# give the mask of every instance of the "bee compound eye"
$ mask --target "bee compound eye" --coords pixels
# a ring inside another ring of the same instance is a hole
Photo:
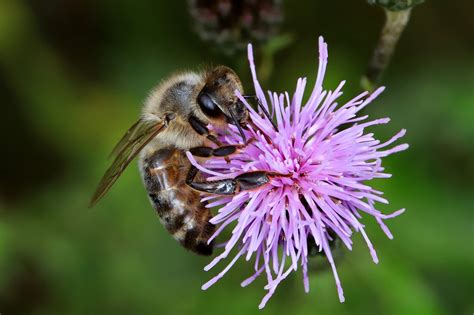
[[[198,96],[197,101],[198,104],[201,109],[204,113],[206,115],[210,117],[215,117],[219,116],[223,113],[222,112],[219,108],[213,101],[211,97],[206,93],[205,92],[201,92]]]

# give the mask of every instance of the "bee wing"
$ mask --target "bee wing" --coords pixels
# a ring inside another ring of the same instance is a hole
[[[158,134],[166,128],[166,125],[164,121],[152,121],[140,119],[131,127],[114,148],[111,154],[115,156],[115,158],[111,165],[106,171],[99,184],[92,198],[89,206],[92,207],[104,196],[129,164],[144,147],[147,144]]]
[[[140,127],[143,123],[143,119],[140,119],[135,122],[128,130],[123,136],[120,140],[115,146],[109,155],[109,159],[110,158],[114,156],[117,156],[120,151],[122,151],[125,146],[135,137],[137,133],[140,129]]]

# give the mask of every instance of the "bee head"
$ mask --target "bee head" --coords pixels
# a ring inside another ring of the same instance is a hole
[[[249,115],[248,111],[235,94],[236,90],[243,92],[242,84],[236,73],[231,69],[225,66],[218,66],[207,73],[206,82],[204,86],[197,97],[197,103],[202,111],[210,120],[230,123],[239,126],[244,125],[247,121]]]

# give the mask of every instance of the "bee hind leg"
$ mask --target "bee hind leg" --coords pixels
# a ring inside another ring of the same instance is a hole
[[[265,171],[255,171],[242,174],[232,179],[198,182],[192,181],[197,173],[197,169],[193,169],[194,165],[190,170],[186,183],[192,188],[199,191],[213,194],[224,195],[233,195],[245,190],[251,190],[263,186],[269,182],[271,174]]]

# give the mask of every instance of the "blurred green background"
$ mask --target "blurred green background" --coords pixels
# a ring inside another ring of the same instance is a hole
[[[392,122],[386,127],[374,129],[380,139],[386,139],[401,128],[407,128],[410,150],[385,159],[385,166],[394,178],[374,183],[392,203],[384,211],[407,207],[406,214],[388,222],[396,238],[390,242],[370,219],[364,220],[380,258],[380,265],[374,265],[360,235],[355,235],[355,246],[338,265],[347,301],[340,305],[331,272],[317,272],[311,277],[311,293],[304,294],[301,275],[297,272],[283,283],[263,311],[258,311],[257,306],[264,294],[262,278],[247,288],[240,288],[239,282],[251,274],[251,264],[239,263],[218,283],[205,292],[199,287],[219,269],[206,273],[202,269],[209,259],[195,256],[179,247],[161,225],[149,204],[135,165],[129,168],[104,200],[94,209],[86,208],[89,199],[108,162],[105,157],[122,134],[136,119],[148,91],[163,78],[178,69],[193,69],[206,64],[225,64],[234,67],[247,82],[246,52],[238,52],[232,56],[223,54],[210,43],[202,42],[196,34],[186,1],[0,0],[0,88],[2,115],[2,194],[0,208],[0,310],[1,315],[22,314],[438,314],[471,314],[474,310],[474,195],[474,25],[472,1],[428,1],[416,8],[383,81],[388,90],[365,111],[373,117],[391,116]],[[365,1],[288,1],[284,1],[281,34],[292,34],[292,42],[273,55],[275,66],[264,86],[278,91],[293,90],[298,76],[308,76],[310,86],[314,82],[317,66],[317,36],[324,35],[329,45],[329,63],[325,87],[332,90],[340,80],[347,79],[344,100],[359,92],[359,78],[364,72],[384,20],[382,9],[367,5]]]

